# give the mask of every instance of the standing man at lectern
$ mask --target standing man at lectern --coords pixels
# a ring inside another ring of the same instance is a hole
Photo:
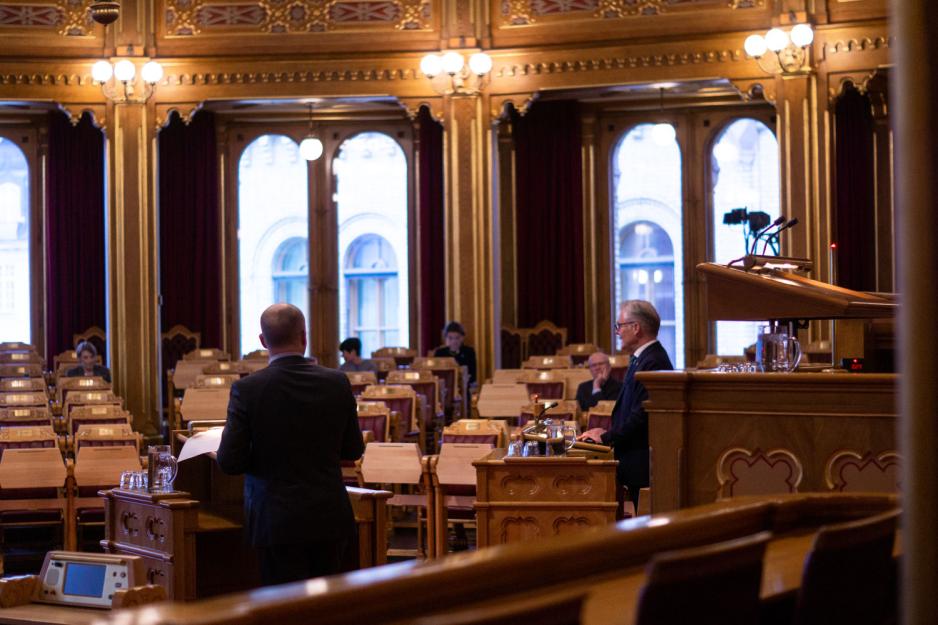
[[[231,389],[226,424],[216,458],[225,474],[246,474],[244,488],[246,530],[253,546],[257,549],[263,585],[279,584],[340,572],[347,547],[353,542],[355,527],[354,516],[342,478],[340,461],[357,459],[363,454],[363,441],[358,422],[356,403],[346,374],[315,365],[304,356],[307,344],[305,318],[297,307],[287,304],[274,304],[261,314],[261,342],[269,352],[269,366],[236,382]]]
[[[649,461],[648,416],[642,404],[649,397],[644,385],[636,380],[635,375],[639,371],[672,370],[673,366],[666,351],[657,339],[660,323],[660,317],[653,305],[645,300],[628,300],[621,303],[615,330],[620,339],[622,349],[632,353],[630,364],[613,411],[612,428],[609,432],[598,428],[584,432],[580,438],[595,440],[614,445],[614,456],[617,461],[617,483],[628,488],[630,497],[637,511],[640,488],[649,486]]]

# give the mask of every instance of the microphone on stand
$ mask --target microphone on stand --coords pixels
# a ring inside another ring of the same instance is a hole
[[[796,216],[779,227],[777,231],[768,235],[766,238],[762,252],[762,255],[765,255],[766,250],[769,244],[769,242],[773,237],[777,239],[779,237],[780,233],[797,225],[798,225],[799,221]],[[775,253],[778,253],[777,249]]]
[[[769,230],[782,224],[785,222],[785,215],[780,215],[777,219],[763,229],[757,232],[756,236],[754,237],[752,246],[749,252],[751,254],[755,254],[756,249],[759,239]]]

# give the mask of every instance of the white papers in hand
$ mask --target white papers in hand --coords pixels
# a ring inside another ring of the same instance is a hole
[[[220,444],[222,432],[224,428],[219,426],[211,428],[207,430],[199,432],[190,437],[184,444],[179,454],[178,461],[180,462],[199,455],[217,451]]]

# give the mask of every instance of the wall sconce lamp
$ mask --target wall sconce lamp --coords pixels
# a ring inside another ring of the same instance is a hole
[[[156,84],[163,78],[163,67],[156,61],[149,61],[144,64],[139,73],[141,78],[137,80],[137,69],[133,61],[125,58],[120,60],[113,64],[106,60],[97,61],[92,67],[92,77],[95,82],[101,85],[102,91],[107,98],[115,103],[145,103],[152,96]]]
[[[453,50],[440,54],[428,54],[421,59],[420,68],[425,76],[430,79],[434,90],[443,95],[476,95],[482,90],[491,71],[493,64],[491,57],[484,52],[477,52],[470,55],[467,62],[462,53]]]
[[[306,136],[301,142],[299,146],[299,150],[301,157],[307,161],[314,161],[318,159],[322,156],[324,149],[323,143],[316,135],[314,131],[313,114],[313,104],[309,102],[309,112],[308,131]]]
[[[807,23],[797,23],[788,33],[780,28],[773,28],[764,35],[755,34],[748,37],[744,43],[745,52],[751,57],[757,60],[761,69],[770,74],[792,74],[803,73],[811,71],[809,60],[809,48],[814,38],[813,28]],[[773,54],[767,55],[770,50]]]

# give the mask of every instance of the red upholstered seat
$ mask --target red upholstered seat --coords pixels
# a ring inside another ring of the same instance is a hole
[[[387,415],[373,414],[359,414],[358,419],[361,431],[369,431],[373,432],[375,438],[375,442],[388,442],[388,433],[386,427],[388,420]]]
[[[536,394],[540,400],[549,399],[563,399],[565,387],[563,380],[558,381],[542,382],[526,382],[528,396]]]
[[[588,418],[587,427],[586,429],[601,428],[605,430],[612,430],[612,415],[598,414],[590,414]]]
[[[445,432],[442,436],[441,443],[448,443],[477,444],[490,444],[494,447],[497,447],[498,441],[498,433],[474,434],[467,434],[449,433]]]

